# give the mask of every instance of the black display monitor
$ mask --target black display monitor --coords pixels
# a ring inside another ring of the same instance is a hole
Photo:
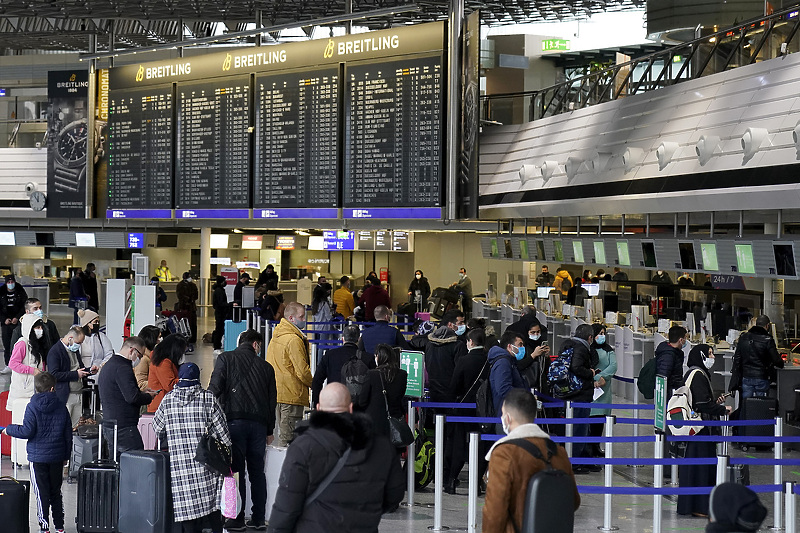
[[[657,262],[654,242],[642,242],[641,244],[643,256],[643,266],[647,268],[657,268]]]
[[[177,247],[178,245],[178,234],[159,234],[157,237],[156,247],[160,248]]]
[[[546,259],[545,248],[545,244],[543,240],[537,240],[536,243],[537,259],[543,261],[547,260]]]
[[[54,234],[51,232],[36,232],[36,246],[54,246],[55,242],[54,241]]]
[[[679,242],[678,246],[680,255],[680,268],[684,270],[696,270],[697,268],[696,260],[694,250],[693,242]]]
[[[793,243],[773,243],[773,250],[776,267],[776,274],[785,277],[796,277],[797,275],[793,246]]]

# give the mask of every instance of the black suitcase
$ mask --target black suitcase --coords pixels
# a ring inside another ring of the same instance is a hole
[[[410,319],[413,319],[417,309],[417,305],[411,301],[406,303],[402,303],[398,305],[397,311],[398,315],[404,315]]]
[[[445,300],[453,303],[457,303],[459,299],[459,295],[457,291],[451,288],[447,287],[438,287],[432,291],[431,298],[437,298]]]
[[[3,525],[2,531],[5,533],[29,533],[30,529],[28,516],[30,491],[30,482],[17,480],[11,477],[0,477],[0,517],[2,517]]]
[[[169,533],[173,531],[174,523],[171,492],[169,457],[166,451],[130,451],[120,455],[120,497],[118,533]]]
[[[102,459],[85,464],[80,467],[78,473],[78,489],[76,523],[78,533],[118,533],[119,501],[119,466],[116,462],[116,442],[111,444],[112,460]],[[98,437],[98,451],[102,454],[102,428]],[[115,425],[115,441],[117,429]]]
[[[745,399],[740,414],[740,419],[747,420],[774,420],[778,413],[777,406],[777,399],[768,397],[751,397]],[[739,436],[747,437],[754,436],[774,436],[774,424],[769,425],[747,426],[741,426],[738,431]],[[769,444],[743,442],[740,447],[743,451],[747,451],[750,447],[765,448],[770,448]]]

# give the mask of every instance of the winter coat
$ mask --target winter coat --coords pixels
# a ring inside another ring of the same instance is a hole
[[[672,347],[667,341],[663,341],[655,350],[656,368],[656,374],[666,376],[667,378],[667,391],[668,397],[676,389],[683,385],[683,374],[684,352],[680,349]]]
[[[145,391],[148,387],[148,381],[151,364],[151,355],[145,355],[147,354],[141,356],[140,361],[134,369],[134,375],[140,390]]]
[[[480,348],[475,348],[467,353],[456,362],[455,369],[452,375],[449,387],[449,395],[456,401],[467,403],[475,403],[478,386],[476,382],[479,376],[485,377],[489,375],[489,368],[486,349]]]
[[[60,463],[70,459],[72,444],[72,428],[71,419],[64,403],[57,396],[54,391],[34,394],[26,408],[22,425],[11,424],[6,427],[7,434],[14,438],[27,439],[26,447],[28,460],[34,463]]]
[[[542,286],[544,287],[553,285],[555,277],[552,273],[548,272],[547,273],[541,272],[536,278],[536,282],[537,286]]]
[[[393,380],[389,381],[379,369],[368,370],[366,381],[359,397],[359,408],[365,412],[371,419],[374,432],[389,437],[389,425],[387,417],[387,403],[388,405],[388,414],[396,418],[402,418],[407,410],[403,401],[407,385],[408,373],[402,369],[397,369]],[[386,391],[386,402],[383,393],[384,387]]]
[[[227,295],[225,289],[222,285],[215,284],[213,288],[212,305],[214,309],[215,321],[227,320],[231,314],[231,307],[227,299]]]
[[[570,367],[570,371],[582,381],[582,389],[569,397],[570,400],[578,402],[591,402],[593,397],[594,383],[594,374],[593,369],[597,367],[597,355],[588,344],[588,342],[573,337],[565,341],[560,348],[561,353],[572,347],[573,353]]]
[[[176,310],[191,313],[196,313],[196,302],[199,297],[198,288],[194,283],[186,280],[183,280],[177,284],[176,289],[177,303]]]
[[[342,382],[341,372],[342,368],[353,356],[360,355],[362,362],[364,362],[368,369],[372,369],[376,367],[375,359],[371,354],[359,349],[355,343],[346,342],[343,346],[326,351],[323,355],[316,369],[312,382],[312,405],[316,406],[324,383]]]
[[[489,373],[490,387],[494,406],[498,417],[501,416],[501,409],[505,397],[512,388],[528,388],[529,386],[522,377],[516,365],[516,359],[508,352],[506,348],[499,346],[492,347],[488,354],[490,369]]]
[[[410,297],[410,301],[414,303],[416,296],[416,291],[419,290],[420,291],[423,305],[424,306],[431,294],[431,288],[427,278],[423,276],[419,280],[415,277],[411,282],[407,291],[411,293]]]
[[[97,310],[99,306],[98,285],[96,276],[94,276],[85,271],[81,273],[80,278],[84,288],[84,292],[88,298],[87,305],[91,308]]]
[[[601,346],[596,346],[595,350],[598,356],[598,362],[597,369],[601,371],[594,377],[594,381],[599,381],[601,377],[606,380],[602,388],[603,394],[594,402],[600,404],[609,403],[613,403],[612,388],[613,377],[617,370],[617,366],[616,355],[609,345],[606,344]],[[590,416],[605,415],[611,415],[611,409],[592,408]]]
[[[279,278],[278,274],[275,272],[269,273],[266,268],[259,274],[255,287],[259,287],[265,284],[269,290],[275,290],[278,288]]]
[[[741,335],[738,341],[733,366],[742,378],[753,378],[767,380],[776,380],[776,368],[784,368],[784,362],[778,351],[774,340],[765,328],[755,326],[747,332]],[[731,383],[731,390],[739,388],[740,384],[735,387]]]
[[[170,359],[166,358],[158,365],[150,364],[147,380],[147,388],[161,391],[154,397],[152,402],[146,407],[148,412],[153,413],[156,411],[166,394],[173,390],[178,381],[178,369]],[[141,363],[136,367],[141,366]]]
[[[267,349],[267,360],[272,366],[275,372],[277,387],[277,402],[282,404],[309,406],[309,390],[313,380],[309,364],[309,345],[308,341],[301,331],[293,324],[284,318],[274,329],[272,338]]]
[[[727,414],[725,406],[717,403],[711,384],[710,376],[704,367],[690,366],[684,377],[684,382],[688,382],[691,374],[697,372],[690,382],[690,389],[692,397],[692,403],[691,408],[702,415],[704,420],[716,419],[720,416]]]
[[[574,284],[572,279],[569,273],[565,270],[559,270],[556,275],[554,283],[555,290],[560,292],[565,298],[569,290]]]
[[[116,420],[119,428],[135,427],[138,421],[141,406],[149,404],[152,399],[150,395],[140,391],[134,375],[130,360],[116,353],[105,364],[98,380],[100,398],[103,409],[104,418],[108,420]]]
[[[53,345],[47,355],[46,370],[55,377],[56,381],[55,391],[58,398],[66,404],[71,391],[78,393],[82,388],[82,383],[78,375],[77,368],[82,368],[82,363],[79,359],[79,353],[70,353],[60,340]]]
[[[487,533],[515,533],[516,528],[513,524],[522,524],[528,484],[531,477],[544,468],[544,463],[534,457],[526,450],[514,444],[506,444],[508,440],[524,438],[535,444],[540,450],[542,457],[547,457],[546,439],[550,437],[534,423],[520,425],[493,445],[486,457],[489,462],[488,471],[488,480],[482,517],[482,532]],[[558,446],[557,455],[551,458],[552,466],[569,474],[575,487],[574,496],[574,509],[578,510],[581,501],[568,455],[563,447]]]
[[[34,324],[41,319],[31,314],[26,314],[21,317],[22,336],[14,346],[9,364],[12,371],[9,393],[6,406],[7,410],[11,411],[14,400],[22,398],[31,398],[34,394],[34,368],[44,372],[46,365],[46,354],[43,354],[42,360],[37,364],[29,342],[30,335]]]
[[[412,348],[424,351],[425,368],[427,375],[427,384],[430,394],[430,400],[434,402],[452,402],[456,399],[451,396],[449,390],[450,382],[455,369],[456,363],[467,351],[465,343],[461,341],[454,331],[445,326],[440,326],[426,337],[417,337],[409,343]]]
[[[408,349],[409,345],[402,333],[396,328],[389,325],[388,321],[377,321],[374,325],[363,328],[358,344],[359,348],[373,355],[378,344],[384,343],[394,347],[399,347],[402,349]]]
[[[17,282],[14,291],[9,291],[5,285],[0,286],[0,323],[4,324],[6,319],[21,318],[25,313],[24,304],[28,297],[24,287]]]
[[[343,287],[333,292],[333,302],[336,307],[336,311],[346,318],[353,316],[355,307],[354,299],[351,292],[347,288]]]
[[[68,305],[71,308],[77,308],[78,306],[77,302],[82,301],[88,301],[88,298],[84,289],[84,286],[79,276],[73,276],[70,282],[69,302]]]
[[[42,319],[44,326],[44,333],[46,341],[47,352],[61,337],[59,333],[56,325],[53,320],[49,320],[46,316]],[[11,346],[14,346],[18,340],[22,337],[21,328],[21,323],[18,323],[12,333],[11,342]]]
[[[213,394],[196,385],[192,387],[177,387],[164,397],[153,418],[153,427],[157,435],[166,436],[169,452],[173,510],[176,521],[180,522],[205,516],[219,509],[219,496],[223,481],[223,477],[211,471],[194,459],[199,440],[207,431],[227,446],[233,446],[224,413]]]
[[[383,305],[391,309],[391,300],[387,291],[383,289],[380,285],[374,285],[370,284],[364,291],[359,301],[359,305],[363,306],[365,313],[365,319],[367,322],[371,322],[375,321],[374,312],[376,306]]]
[[[364,414],[334,413],[314,411],[307,423],[301,423],[295,430],[296,438],[288,448],[281,472],[279,485],[269,521],[268,531],[272,533],[316,533],[320,532],[377,533],[382,513],[396,508],[403,498],[405,487],[404,477],[396,451],[387,438],[373,434],[369,418]],[[351,451],[346,463],[327,488],[306,508],[305,501],[332,469],[349,446]]]

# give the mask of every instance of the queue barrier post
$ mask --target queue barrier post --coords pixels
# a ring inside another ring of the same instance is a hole
[[[569,420],[573,418],[573,407],[571,401],[567,401],[565,411],[565,418]],[[565,425],[565,437],[569,439],[573,437],[574,433],[573,425],[569,423]],[[571,457],[573,456],[573,443],[569,440],[565,444],[565,448],[568,456]]]
[[[797,529],[796,524],[796,510],[795,487],[795,482],[785,482],[784,485],[785,511],[786,525],[785,529],[786,533],[796,533]]]
[[[716,480],[715,484],[719,485],[728,481],[729,481],[729,476],[728,471],[730,460],[729,456],[725,455],[718,455],[717,457]]]
[[[633,448],[633,458],[638,461],[639,455],[638,442],[634,439]],[[639,424],[634,422],[633,427],[633,436],[638,438],[639,434]],[[633,411],[633,415],[634,419],[639,420],[639,412],[638,407],[634,407]],[[634,468],[639,468],[639,465],[633,465]]]
[[[654,459],[659,462],[654,466],[654,488],[663,488],[663,464],[658,460],[663,460],[665,438],[664,433],[656,432],[656,439],[654,447]],[[662,496],[658,494],[653,496],[653,533],[662,533]]]
[[[774,433],[776,440],[774,444],[774,457],[776,461],[774,467],[774,484],[778,485],[783,483],[783,468],[779,460],[783,458],[783,444],[776,438],[783,437],[783,419],[776,416]],[[770,530],[779,531],[784,529],[784,523],[783,508],[781,500],[783,496],[777,492],[773,494],[774,501],[773,511],[774,523]],[[788,526],[788,522],[785,524]]]
[[[412,441],[407,448],[406,470],[407,470],[407,507],[413,507],[415,494],[415,473],[415,460],[416,456],[415,443],[417,441]],[[415,425],[415,410],[410,399],[408,402],[408,423],[413,432]]]
[[[434,524],[428,528],[434,531],[442,531],[450,529],[442,524],[443,490],[444,449],[444,431],[445,415],[437,414],[435,418],[435,467],[434,486],[435,490],[434,497]]]
[[[310,370],[312,376],[316,374],[317,358],[317,343],[310,343]]]
[[[608,493],[604,495],[604,513],[603,525],[597,528],[602,531],[615,531],[619,529],[611,524],[612,502],[612,494]],[[607,463],[604,467],[604,487],[613,487],[613,465]],[[614,428],[616,417],[612,415],[606,415],[605,437],[614,437]],[[605,458],[613,458],[613,441],[608,441],[605,447]]]
[[[469,473],[468,496],[468,533],[476,533],[477,529],[478,488],[479,482],[478,476],[479,472],[479,444],[480,434],[472,431],[469,435]]]

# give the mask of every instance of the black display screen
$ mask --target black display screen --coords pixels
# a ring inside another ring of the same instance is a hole
[[[339,68],[329,68],[318,70],[259,77],[256,81],[256,143],[254,207],[338,207],[339,145]]]
[[[177,149],[175,203],[177,209],[192,208],[249,208],[249,176],[250,142],[249,138],[250,112],[249,77],[232,77],[205,82],[178,84],[177,95]]]
[[[168,208],[172,207],[173,135],[172,87],[153,87],[148,89],[112,91],[109,103],[109,145],[108,202],[109,208]]]
[[[442,67],[440,57],[435,56],[378,63],[347,65],[348,92],[346,97],[344,203],[348,207],[371,207],[440,206],[442,193]]]
[[[778,276],[795,277],[797,274],[794,256],[793,244],[789,243],[773,243],[773,249],[776,266],[776,272]]]
[[[682,242],[678,244],[680,257],[680,268],[684,270],[697,270],[694,250],[693,243],[689,242]]]
[[[657,268],[657,262],[656,257],[655,246],[653,242],[642,242],[641,244],[643,256],[643,266],[650,268]]]

